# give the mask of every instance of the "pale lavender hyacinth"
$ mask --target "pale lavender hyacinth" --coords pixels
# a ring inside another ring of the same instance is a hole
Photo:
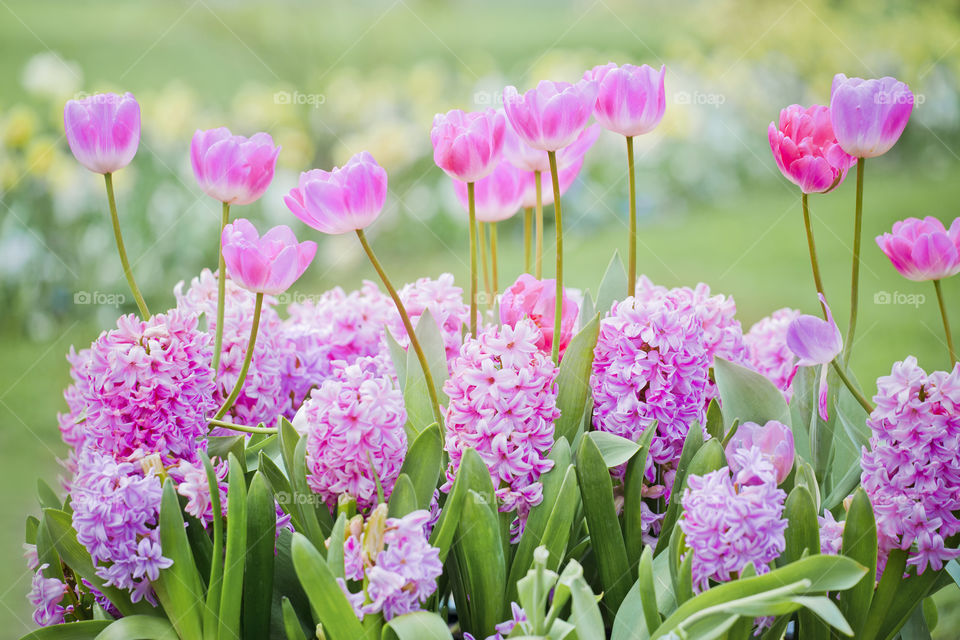
[[[916,358],[911,356],[894,364],[890,375],[877,379],[876,407],[866,422],[872,432],[869,449],[863,448],[861,484],[872,502],[877,522],[881,569],[885,564],[889,552],[896,548],[910,551],[909,561],[921,574],[928,566],[938,571],[947,561],[960,556],[960,550],[944,548],[944,541],[960,531],[960,521],[955,515],[960,509],[960,363],[950,372],[938,371],[928,374],[918,366]]]
[[[32,580],[31,589],[28,595],[28,600],[34,608],[33,619],[36,624],[42,627],[63,623],[65,615],[72,610],[72,606],[65,607],[60,604],[69,589],[68,585],[59,579],[54,577],[48,578],[44,576],[44,572],[50,565],[44,564],[37,568]]]
[[[828,510],[824,510],[824,515],[818,517],[821,553],[827,555],[835,555],[839,554],[842,548],[842,538],[846,521],[836,521],[832,513]]]
[[[429,310],[441,331],[449,365],[459,352],[464,328],[470,325],[470,305],[464,301],[462,288],[455,285],[453,274],[443,273],[437,279],[421,278],[400,288],[399,294],[414,327],[425,310]],[[397,308],[391,304],[391,312],[388,326],[394,338],[405,348],[410,344]]]
[[[789,403],[792,396],[792,374],[797,358],[787,345],[787,328],[802,313],[798,310],[783,307],[754,324],[744,336],[744,344],[746,351],[744,364],[767,378],[783,393],[785,400]]]

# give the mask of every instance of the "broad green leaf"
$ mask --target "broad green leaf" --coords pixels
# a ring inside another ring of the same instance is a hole
[[[842,502],[857,486],[861,480],[862,471],[859,465],[855,465],[848,468],[840,480],[836,482],[824,500],[822,505],[824,509],[831,510]]]
[[[681,511],[681,500],[689,475],[701,476],[712,471],[722,468],[727,464],[722,447],[716,439],[712,439],[697,448],[691,457],[688,465],[684,465],[684,457],[688,452],[688,443],[695,446],[702,436],[700,428],[694,425],[691,429],[685,442],[672,490],[669,504],[663,520],[662,531],[671,531],[679,518]],[[655,551],[655,555],[660,553],[669,541],[665,536],[661,536]]]
[[[333,523],[332,518],[326,506],[309,487],[306,480],[306,438],[301,438],[292,425],[284,419],[281,419],[280,434],[283,456],[291,491],[292,507],[298,511],[300,520],[303,526],[302,532],[316,545],[320,545],[329,533]]]
[[[232,452],[239,459],[244,459],[244,452],[246,441],[244,435],[234,435],[230,436],[212,436],[208,438],[207,454],[211,459],[218,458],[222,461],[226,461]]]
[[[290,516],[293,527],[297,530],[303,530],[303,525],[300,519],[300,511],[294,507],[292,500],[292,491],[289,481],[284,473],[276,463],[261,452],[258,464],[258,470],[263,473],[268,482],[275,500],[284,512]]]
[[[469,449],[463,454],[456,478],[429,539],[430,544],[439,549],[441,562],[445,561],[458,526],[467,492],[473,486],[479,486],[485,476],[490,483],[489,472],[476,450]]]
[[[706,431],[712,438],[723,439],[724,435],[724,424],[722,411],[716,398],[712,398],[708,406],[707,415]]]
[[[95,640],[99,633],[111,625],[113,621],[88,620],[54,625],[37,629],[21,637],[20,640]]]
[[[328,640],[353,640],[364,636],[364,630],[357,618],[350,603],[341,589],[323,557],[304,535],[295,532],[292,537],[291,550],[295,570],[315,612],[327,633]]]
[[[582,324],[584,318],[592,318],[597,312],[592,295],[589,289],[583,291],[583,300],[581,304],[579,316],[580,322]]]
[[[888,556],[884,571],[875,590],[870,606],[866,622],[861,632],[864,640],[872,640],[877,637],[883,637],[881,630],[884,625],[884,621],[893,606],[895,600],[899,599],[898,591],[906,585],[902,577],[906,568],[907,552],[900,549],[893,549]]]
[[[657,609],[657,600],[654,583],[653,560],[653,550],[649,546],[644,549],[640,559],[638,571],[638,588],[640,596],[640,606],[642,610],[646,629],[655,630],[660,624],[662,620]]]
[[[410,479],[405,473],[401,473],[395,482],[388,504],[390,517],[398,518],[418,509],[416,490]]]
[[[685,602],[694,596],[692,581],[692,569],[693,553],[687,553],[678,568],[678,578],[675,587],[675,593],[679,604]]]
[[[720,395],[720,402],[725,423],[731,424],[734,419],[739,419],[741,423],[749,421],[762,425],[771,420],[776,420],[790,426],[791,421],[790,413],[782,394],[766,377],[747,368],[716,356],[714,363],[714,372]]]
[[[596,303],[596,310],[603,318],[609,312],[614,301],[623,300],[628,287],[626,270],[616,249],[606,269],[602,280],[597,290]]]
[[[545,530],[541,538],[541,543],[549,553],[547,564],[548,569],[556,571],[562,561],[569,539],[570,532],[577,509],[580,504],[580,494],[575,470],[573,466],[568,464],[554,509],[550,513]]]
[[[344,546],[346,538],[345,534],[347,521],[347,514],[340,513],[333,527],[329,541],[329,546],[326,553],[326,560],[327,564],[335,578],[345,578]]]
[[[486,484],[490,486],[489,492],[484,488],[481,493],[471,487],[464,502],[456,540],[453,547],[457,571],[458,583],[456,592],[464,596],[457,599],[458,614],[462,616],[464,627],[476,637],[487,637],[495,632],[494,626],[500,622],[503,609],[503,599],[506,592],[506,563],[503,553],[500,524],[495,502],[491,500],[492,487],[488,475]]]
[[[247,444],[243,452],[245,457],[244,462],[245,469],[249,472],[253,472],[259,470],[259,459],[262,455],[270,459],[275,462],[282,460],[280,449],[279,434],[274,434],[267,436],[260,434],[255,434]],[[253,444],[253,439],[258,437],[262,438]]]
[[[794,435],[795,449],[798,457],[809,461],[813,459],[810,443],[810,435],[809,430],[812,419],[817,412],[818,399],[817,392],[818,379],[813,368],[809,367],[801,367],[795,374],[791,387],[791,398],[789,406],[792,421],[791,426]]]
[[[281,529],[276,542],[276,555],[274,565],[274,593],[277,597],[282,594],[288,599],[295,614],[304,629],[310,629],[315,626],[313,615],[309,601],[294,567],[292,555],[292,532],[287,529]],[[275,598],[272,613],[272,634],[275,638],[281,629],[279,623],[283,621],[283,613],[282,602]]]
[[[288,597],[283,596],[281,605],[282,609],[283,621],[284,629],[287,640],[307,640],[302,627],[291,603]]]
[[[649,448],[656,431],[656,421],[641,433],[638,443],[639,450],[630,460],[627,465],[624,483],[624,503],[622,519],[622,529],[629,562],[632,567],[638,562],[644,547],[643,538],[643,500],[642,491],[645,480],[644,474],[647,464]]]
[[[39,501],[42,508],[48,508],[60,510],[63,509],[63,504],[54,490],[42,479],[38,479],[37,482]]]
[[[594,431],[585,435],[593,440],[608,468],[613,468],[626,463],[641,449],[641,445],[626,438],[610,433],[602,431]]]
[[[703,444],[703,431],[694,424],[690,428],[685,438],[671,491],[671,496],[660,531],[671,531],[679,515],[679,509],[680,491],[683,485],[691,463],[697,453]],[[660,554],[667,546],[669,542],[669,534],[660,536],[654,552],[655,556]]]
[[[48,578],[56,578],[62,581],[64,580],[64,576],[60,557],[55,547],[55,542],[50,533],[47,525],[45,521],[38,521],[35,537],[35,542],[38,561],[40,565],[44,564],[48,565],[44,572],[44,576]]]
[[[171,623],[163,618],[146,615],[138,615],[119,619],[113,622],[96,636],[94,640],[178,640],[178,635]],[[180,635],[184,638],[199,638],[199,636]]]
[[[406,385],[406,378],[407,356],[406,350],[397,342],[389,328],[384,327],[384,332],[390,356],[397,376],[400,389],[403,390]]]
[[[429,509],[439,477],[442,472],[443,448],[439,425],[435,421],[416,437],[410,446],[400,471],[401,474],[406,474],[412,482],[416,498],[416,508],[423,509]]]
[[[615,617],[611,633],[610,640],[647,640],[650,635],[644,615],[649,596],[642,592],[636,582],[629,591]],[[659,615],[655,625],[659,626]],[[656,604],[653,599],[654,609]],[[652,595],[656,599],[656,594]]]
[[[202,608],[197,604],[203,601],[203,588],[188,540],[178,497],[172,479],[168,477],[164,483],[161,503],[159,535],[163,555],[174,562],[170,567],[160,570],[158,579],[153,584],[157,597],[167,616],[173,623],[178,634],[182,637],[202,638]]]
[[[860,633],[866,621],[874,593],[878,550],[877,528],[873,510],[869,498],[863,489],[858,489],[855,493],[846,517],[842,539],[842,554],[856,561],[868,569],[863,579],[854,587],[839,594],[839,606],[855,635]]]
[[[924,614],[924,605],[918,605],[913,612],[900,632],[902,640],[931,640],[931,629]],[[928,597],[924,602],[932,602]]]
[[[247,491],[243,467],[232,451],[229,455],[229,462],[227,522],[223,579],[219,612],[219,638],[235,638],[240,636],[241,604],[243,598],[244,572],[247,554]]]
[[[26,518],[25,523],[25,543],[30,544],[36,544],[36,533],[40,522],[38,518],[31,515]]]
[[[843,634],[852,637],[854,633],[844,616],[835,604],[828,597],[820,595],[821,596],[793,596],[791,600],[816,614],[822,620]]]
[[[212,521],[213,534],[212,559],[209,573],[210,577],[206,594],[205,605],[202,611],[203,635],[204,640],[218,640],[219,611],[223,584],[224,558],[223,554],[224,544],[224,539],[222,511],[218,479],[211,461],[205,453],[201,453],[201,459],[204,465],[208,481],[208,488],[211,498],[213,516]]]
[[[427,611],[418,611],[398,616],[386,623],[383,629],[382,640],[452,640],[452,634],[443,619],[435,613]]]
[[[956,584],[960,587],[960,563],[955,559],[949,562],[946,566],[946,570],[953,579]]]
[[[274,499],[267,480],[261,472],[257,471],[251,481],[247,496],[247,553],[243,592],[243,638],[250,640],[258,640],[268,637],[271,624],[276,528],[276,513]]]
[[[417,435],[436,420],[423,370],[414,350],[411,346],[407,351],[406,374],[406,382],[403,390],[404,402],[407,413],[407,424]],[[417,322],[415,330],[432,376],[440,404],[446,404],[446,397],[442,390],[443,384],[448,377],[446,354],[442,336],[438,327],[429,310],[425,310]]]
[[[583,576],[583,568],[575,560],[571,560],[567,564],[560,576],[558,582],[557,589],[563,588],[569,590],[571,601],[571,608],[568,620],[576,629],[578,638],[604,638],[604,622],[595,596]]]
[[[569,442],[573,441],[580,427],[585,408],[590,392],[589,383],[594,356],[594,351],[599,333],[599,316],[595,316],[573,337],[564,353],[559,369],[557,380],[558,390],[557,407],[560,411],[560,418],[555,422],[554,431],[555,440],[565,436]]]
[[[785,533],[785,550],[778,560],[778,564],[786,564],[800,559],[806,556],[820,554],[819,523],[813,497],[805,485],[799,483],[789,494],[785,504],[784,515],[788,523]],[[811,611],[804,609],[797,614],[799,628],[804,637],[813,640],[827,640],[830,632]]]
[[[812,466],[807,462],[798,456],[795,466],[794,487],[799,486],[804,486],[809,492],[814,501],[815,510],[818,514],[820,510],[821,497],[818,483]]]

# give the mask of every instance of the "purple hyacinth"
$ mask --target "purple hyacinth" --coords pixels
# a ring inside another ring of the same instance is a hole
[[[50,565],[44,564],[37,568],[32,580],[31,590],[28,595],[28,600],[34,608],[33,619],[36,624],[42,627],[63,623],[66,614],[72,612],[72,606],[65,607],[60,604],[69,589],[68,585],[57,578],[44,578],[44,572]]]
[[[842,546],[842,538],[845,525],[845,521],[837,522],[832,513],[828,510],[824,510],[824,515],[818,517],[820,537],[821,553],[827,555],[836,555],[840,553]]]
[[[960,509],[960,363],[950,373],[939,371],[928,374],[918,366],[916,357],[910,356],[903,361],[895,363],[890,375],[877,379],[876,407],[866,422],[872,432],[869,449],[863,448],[861,482],[872,503],[877,522],[881,567],[885,565],[887,555],[895,548],[911,551],[909,561],[921,574],[928,566],[938,571],[949,560],[960,556],[960,550],[944,548],[944,541],[960,531],[960,521],[955,515]]]
[[[790,401],[792,394],[792,375],[796,362],[796,357],[787,344],[787,330],[790,324],[802,314],[799,310],[784,308],[776,311],[754,324],[744,336],[746,350],[745,365],[769,379],[783,394],[786,401]]]

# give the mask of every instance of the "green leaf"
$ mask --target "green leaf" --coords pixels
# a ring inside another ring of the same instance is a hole
[[[601,638],[605,636],[603,619],[595,596],[584,578],[582,566],[574,560],[570,560],[559,577],[557,589],[565,588],[569,591],[571,599],[571,609],[568,621],[575,627],[578,638]]]
[[[815,473],[811,465],[804,460],[798,457],[795,465],[794,486],[804,486],[809,492],[814,501],[815,511],[819,514],[821,499],[819,485],[816,479]]]
[[[212,436],[208,438],[207,454],[211,459],[218,458],[223,461],[227,461],[229,456],[232,452],[239,459],[243,459],[243,454],[246,442],[244,435],[233,435],[231,436]]]
[[[866,621],[874,593],[878,550],[877,528],[873,510],[868,496],[861,488],[855,492],[846,517],[842,539],[842,554],[858,562],[868,569],[863,579],[854,587],[839,594],[839,606],[855,635],[860,633]]]
[[[790,600],[813,612],[822,620],[845,635],[853,637],[854,633],[844,616],[834,603],[827,596],[793,596]]]
[[[593,438],[583,437],[577,453],[576,471],[579,483],[583,508],[590,534],[591,546],[596,558],[604,591],[603,608],[607,617],[612,621],[631,585],[630,575],[632,571],[628,559],[624,541],[617,517],[610,473]]]
[[[263,434],[255,434],[247,444],[244,450],[244,466],[248,472],[253,472],[259,470],[259,460],[262,455],[274,461],[281,460],[279,434],[274,434],[267,436]],[[254,443],[253,439],[258,437],[263,438]]]
[[[291,489],[290,506],[297,514],[302,527],[299,531],[305,535],[316,545],[321,545],[332,527],[333,521],[326,506],[309,487],[306,480],[306,439],[300,437],[297,431],[285,418],[281,418],[279,430],[281,451]]]
[[[701,429],[695,424],[689,432],[682,451],[674,482],[668,507],[663,520],[662,531],[671,531],[679,518],[681,511],[680,501],[687,484],[687,478],[691,475],[701,476],[712,471],[722,468],[726,465],[725,455],[720,444],[716,439],[712,439],[697,448],[695,453],[690,457],[689,465],[684,465],[684,458],[689,451],[688,445],[695,446],[697,442],[701,442],[702,434]],[[660,536],[655,552],[655,556],[660,553],[669,541],[665,536]]]
[[[679,515],[679,508],[680,492],[693,459],[703,444],[703,432],[695,423],[690,428],[685,438],[671,491],[671,498],[660,530],[666,532],[671,531]],[[659,555],[667,546],[669,542],[669,534],[660,536],[654,552],[655,556]]]
[[[178,633],[168,620],[163,618],[145,615],[137,615],[116,620],[97,635],[94,640],[178,640]],[[200,636],[181,635],[182,638],[199,638]]]
[[[641,445],[626,438],[610,433],[602,431],[594,431],[585,435],[593,440],[608,468],[613,468],[626,463],[641,449]]]
[[[771,420],[777,420],[790,427],[791,423],[790,412],[781,392],[766,377],[747,368],[716,356],[714,364],[714,372],[720,395],[720,402],[724,419],[727,424],[731,424],[734,419],[739,419],[741,423],[749,421],[762,425]]]
[[[346,526],[348,518],[346,513],[341,512],[334,524],[329,541],[329,546],[326,553],[326,560],[327,564],[335,578],[345,578],[344,546],[346,538],[345,536]]]
[[[210,459],[205,453],[201,453],[201,459],[204,465],[208,481],[208,487],[211,498],[212,514],[213,542],[211,558],[210,574],[204,607],[202,613],[203,639],[208,640],[218,640],[218,620],[223,581],[223,573],[224,561],[223,552],[224,540],[222,510],[219,487],[219,482]]]
[[[790,493],[785,503],[784,516],[789,523],[785,532],[785,550],[779,559],[778,564],[785,564],[799,560],[804,557],[820,553],[819,523],[813,497],[805,485],[798,483]],[[818,640],[828,640],[830,631],[809,611],[802,610],[797,613],[799,629],[805,639]]]
[[[37,482],[39,501],[42,508],[48,508],[60,510],[63,508],[63,504],[54,490],[42,479],[38,479]]]
[[[583,300],[581,304],[579,318],[592,318],[597,312],[592,295],[589,289],[583,291]]]
[[[40,522],[38,518],[31,515],[26,518],[25,523],[25,543],[30,544],[36,544],[36,535]]]
[[[247,496],[247,545],[243,593],[243,638],[250,640],[258,640],[269,637],[271,622],[275,551],[276,521],[276,512],[273,496],[267,480],[261,472],[257,471],[252,479]]]
[[[406,383],[407,354],[405,349],[397,342],[389,328],[384,327],[384,332],[390,356],[396,372],[400,389],[405,389]]]
[[[595,316],[571,339],[560,364],[557,380],[558,389],[557,407],[560,411],[560,417],[555,423],[554,429],[555,439],[566,437],[569,443],[573,441],[581,425],[585,407],[590,393],[589,383],[594,356],[594,351],[599,333],[599,316]]]
[[[407,424],[417,435],[435,421],[434,410],[427,387],[426,379],[414,349],[410,347],[407,351],[406,374],[406,382],[403,388],[404,403],[407,413]],[[415,331],[427,361],[434,383],[439,401],[442,405],[447,403],[446,397],[442,390],[443,384],[448,377],[446,354],[442,335],[429,310],[425,309],[418,320]]]
[[[95,640],[99,633],[111,625],[113,621],[88,620],[61,624],[40,628],[22,636],[20,640]]]
[[[243,596],[244,572],[247,553],[247,491],[243,467],[232,451],[229,455],[229,476],[228,481],[226,546],[219,616],[219,638],[236,638],[240,636],[241,605]]]
[[[160,570],[158,579],[153,585],[159,600],[167,616],[173,623],[180,637],[202,638],[202,626],[201,609],[196,604],[203,601],[203,588],[188,540],[178,497],[172,479],[168,477],[164,482],[160,514],[160,543],[164,556],[174,561],[170,567]]]
[[[644,430],[637,443],[639,450],[630,460],[627,466],[624,482],[624,503],[622,521],[622,528],[629,561],[631,566],[638,562],[644,547],[643,538],[643,499],[642,492],[650,445],[656,432],[656,422]]]
[[[283,596],[281,605],[283,617],[283,625],[287,640],[307,640],[302,627],[291,603],[288,597]]]
[[[388,503],[389,509],[389,516],[395,518],[401,517],[413,511],[417,510],[418,506],[417,501],[416,491],[412,482],[409,477],[405,473],[401,473],[396,481]]]
[[[563,480],[554,508],[551,512],[544,531],[540,541],[549,553],[547,564],[548,569],[556,571],[562,561],[569,539],[571,529],[575,515],[580,504],[580,494],[575,470],[573,465],[568,465]]]
[[[840,480],[835,482],[834,486],[827,496],[823,501],[823,508],[827,510],[831,510],[842,502],[853,490],[859,484],[862,474],[862,470],[859,465],[855,465],[848,468]]]
[[[712,398],[708,406],[706,429],[707,433],[713,438],[722,440],[724,435],[724,424],[722,411],[716,398]]]
[[[364,636],[364,631],[354,612],[352,607],[341,589],[323,557],[304,535],[295,532],[292,537],[291,551],[295,570],[311,604],[326,632],[329,640],[353,640]]]
[[[468,597],[457,598],[458,614],[463,616],[464,628],[477,637],[487,637],[495,632],[494,626],[500,622],[506,588],[506,565],[501,538],[500,521],[492,495],[492,488],[488,474],[486,482],[490,487],[479,492],[470,487],[465,499],[457,539],[453,546],[458,582],[458,592]]]
[[[47,564],[48,566],[44,571],[44,576],[48,578],[56,578],[64,582],[64,576],[60,557],[56,550],[54,540],[50,534],[47,523],[39,520],[35,536],[35,541],[38,561],[40,565]]]
[[[442,472],[443,448],[439,425],[435,421],[416,437],[411,445],[401,467],[400,473],[407,475],[412,483],[416,499],[416,508],[423,509],[429,509],[439,477]]]
[[[653,550],[648,546],[644,550],[641,556],[638,571],[638,588],[641,599],[640,603],[647,630],[654,630],[661,624],[661,618],[657,609],[657,601],[654,583],[653,560]]]
[[[445,561],[459,523],[467,491],[473,486],[480,486],[482,478],[486,478],[489,484],[490,478],[489,472],[476,450],[468,449],[463,454],[456,478],[429,539],[430,545],[439,548],[441,562]]]
[[[258,464],[258,470],[263,473],[270,486],[274,499],[284,512],[290,515],[291,523],[296,530],[303,530],[303,525],[300,519],[300,511],[293,506],[292,499],[292,491],[289,481],[284,473],[274,461],[261,452]]]
[[[596,309],[603,317],[609,312],[614,301],[624,300],[624,293],[628,290],[627,274],[618,252],[616,249],[606,269],[602,280],[597,290]]]
[[[931,640],[931,630],[924,613],[924,609],[923,605],[918,605],[913,612],[900,632],[902,640]],[[924,602],[933,602],[928,597]]]
[[[452,634],[443,619],[435,613],[426,611],[417,611],[395,617],[385,624],[382,634],[382,640],[452,640]]]

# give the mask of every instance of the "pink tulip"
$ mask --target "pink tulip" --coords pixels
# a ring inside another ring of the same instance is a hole
[[[545,151],[556,151],[568,145],[578,137],[592,115],[597,93],[597,82],[590,80],[582,80],[574,85],[564,82],[542,81],[534,88],[521,95],[514,86],[507,86],[504,90],[504,108],[510,124],[524,142],[532,148]]]
[[[547,152],[532,148],[524,142],[508,123],[505,134],[503,150],[504,159],[519,169],[530,172],[539,171],[546,174],[550,171]],[[594,124],[582,130],[574,141],[557,152],[557,163],[559,172],[581,160],[586,153],[598,139],[601,129],[600,125]]]
[[[879,156],[887,152],[898,140],[908,121],[914,105],[914,96],[907,85],[891,77],[876,79],[847,78],[843,73],[835,75],[832,86],[830,108],[833,129],[843,150],[856,157],[866,158]]]
[[[555,327],[556,281],[552,279],[539,280],[528,274],[521,274],[515,283],[506,290],[500,299],[500,318],[502,323],[513,326],[525,317],[533,321],[541,331],[541,338],[536,345],[545,353],[551,352]],[[569,296],[565,289],[562,302],[561,330],[559,347],[561,355],[565,350],[573,335],[579,310],[578,306]]]
[[[558,176],[561,196],[565,194],[578,176],[585,160],[581,157],[571,165],[559,170]],[[534,173],[525,171],[522,175],[523,191],[521,202],[523,209],[536,206],[536,186]],[[554,197],[549,175],[545,178],[541,175],[541,202],[542,206],[552,205]]]
[[[291,212],[307,225],[326,234],[341,234],[366,228],[378,217],[385,203],[388,179],[386,171],[378,164],[369,152],[364,151],[355,155],[342,167],[335,167],[329,172],[317,169],[302,173],[299,180],[299,186],[291,190],[283,200]]]
[[[829,109],[822,105],[813,105],[807,108],[794,104],[780,111],[779,127],[771,122],[768,128],[768,138],[776,164],[785,177],[800,187],[804,194],[821,193],[832,190],[842,182],[848,170],[857,160],[845,152],[838,143],[833,131]]]
[[[626,64],[619,67],[611,62],[606,65],[598,66],[584,73],[584,78],[598,82],[598,92],[593,115],[604,128],[627,137],[638,136],[652,131],[661,121],[665,111],[665,91],[664,86],[665,66],[661,66],[659,71],[647,65],[637,66]]]
[[[524,174],[508,162],[500,162],[491,174],[475,183],[475,195],[476,219],[481,222],[498,222],[508,219],[519,210],[524,191]],[[467,183],[457,180],[453,180],[454,191],[457,198],[466,211],[469,207],[467,189]]]
[[[317,245],[312,240],[299,243],[291,229],[283,225],[272,228],[261,237],[254,226],[247,219],[239,219],[225,226],[221,238],[223,256],[229,277],[241,286],[256,293],[278,295],[284,292],[301,276],[315,256]]]
[[[500,161],[505,133],[506,123],[504,115],[493,109],[478,112],[464,112],[460,110],[452,110],[445,114],[437,114],[434,119],[431,134],[435,163],[451,177],[464,182],[475,182],[489,175]]]
[[[876,242],[900,274],[913,281],[938,280],[960,273],[960,218],[955,219],[948,232],[939,219],[929,216],[921,220],[913,217],[894,223],[892,233],[886,233],[876,238]]]
[[[133,95],[129,92],[121,96],[113,93],[98,94],[79,100],[69,100],[64,107],[64,121],[66,137],[72,153],[83,166],[96,173],[104,174],[114,172],[128,165],[136,153],[140,139],[140,107]]]
[[[819,408],[820,417],[827,420],[827,377],[828,365],[843,351],[843,339],[823,295],[819,293],[819,298],[827,314],[826,320],[810,315],[802,315],[793,320],[788,327],[786,339],[788,348],[797,356],[798,360],[787,384],[790,384],[799,367],[821,365]]]
[[[237,205],[251,204],[262,196],[272,181],[280,148],[274,145],[271,135],[261,132],[248,138],[232,134],[226,127],[196,131],[191,142],[190,157],[194,175],[202,190],[208,195],[226,204]]]
[[[766,458],[773,464],[776,474],[778,485],[786,479],[793,467],[795,455],[795,447],[792,432],[789,427],[775,420],[771,420],[762,426],[753,422],[747,422],[740,424],[737,430],[726,446],[725,453],[729,466],[735,475],[741,471],[733,454],[741,449],[757,447]]]

